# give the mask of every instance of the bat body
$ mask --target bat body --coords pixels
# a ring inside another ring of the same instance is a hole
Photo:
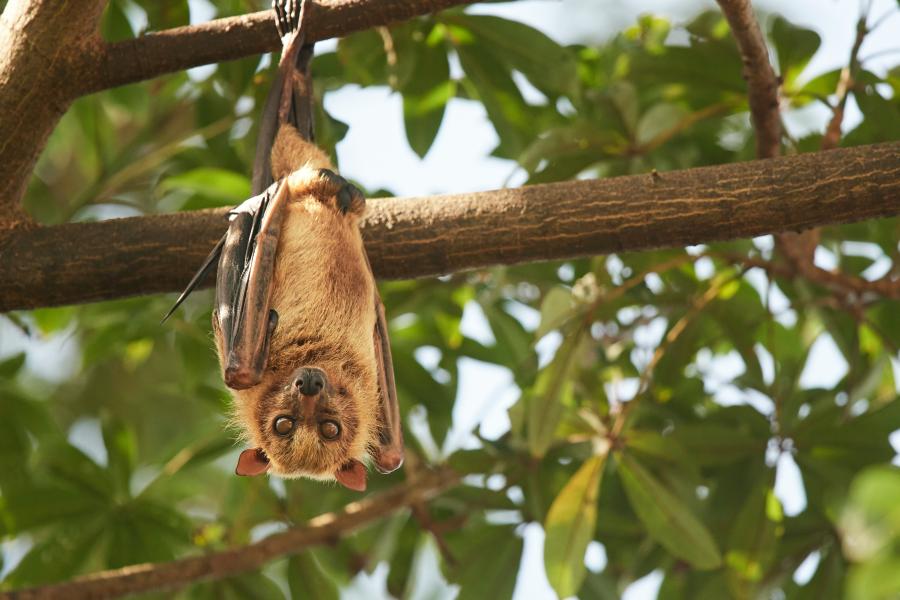
[[[334,480],[353,490],[365,490],[367,461],[386,474],[399,467],[403,459],[402,436],[385,315],[357,225],[366,207],[362,193],[334,172],[329,158],[312,142],[309,65],[311,46],[302,46],[302,15],[296,0],[279,0],[274,4],[285,47],[276,81],[264,113],[254,172],[254,196],[231,212],[228,231],[175,306],[219,258],[213,328],[224,381],[233,391],[236,418],[250,447],[241,453],[236,471],[240,475],[255,475],[267,472],[281,476]]]

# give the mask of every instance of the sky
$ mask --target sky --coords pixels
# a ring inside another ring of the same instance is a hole
[[[400,96],[384,88],[366,89],[351,86],[325,95],[326,110],[350,126],[348,135],[337,147],[342,173],[370,189],[387,188],[401,197],[495,189],[519,183],[523,178],[513,163],[488,156],[498,140],[480,104],[452,99],[432,150],[420,160],[408,146],[404,132]],[[682,24],[700,10],[717,8],[715,3],[690,0],[637,0],[626,2],[607,0],[523,0],[515,3],[472,6],[470,12],[499,15],[531,24],[562,44],[602,40],[633,23],[639,14],[652,13]],[[465,358],[460,365],[460,383],[448,448],[471,443],[470,431],[477,426],[486,438],[500,437],[509,427],[506,410],[519,396],[509,371]],[[819,31],[824,43],[806,71],[814,75],[846,64],[862,0],[760,0],[754,4],[761,10],[775,10],[797,24]],[[77,370],[76,350],[65,335],[28,341],[14,328],[0,319],[0,358],[27,349],[29,369],[47,377],[68,377],[61,364]],[[534,523],[522,529],[525,549],[514,596],[515,600],[539,600],[556,598],[544,575],[542,560],[543,530]],[[708,376],[708,385],[722,403],[750,403],[763,411],[769,410],[765,399],[750,397],[725,384],[741,361],[733,357],[717,358],[699,356],[698,365]],[[833,384],[848,368],[832,340],[824,335],[815,343],[801,381],[807,387]],[[799,470],[788,454],[769,457],[777,465],[776,492],[789,516],[802,511],[806,502]],[[893,9],[896,14],[866,40],[861,56],[896,47],[900,34],[900,13],[895,0],[873,0],[870,14],[877,18]],[[492,338],[490,329],[477,304],[466,306],[462,327],[465,334],[488,343]],[[345,597],[384,597],[385,568],[369,576],[360,576]],[[624,600],[649,600],[655,598],[662,576],[653,572],[628,588]],[[822,125],[824,113],[814,109],[787,118],[787,126],[795,133]],[[453,597],[441,583],[424,576],[413,598]],[[99,442],[97,427],[82,424],[72,435],[73,442],[90,449]],[[209,0],[191,0],[192,22],[203,22],[215,15]],[[586,553],[589,569],[601,569],[606,561],[603,546],[594,542]],[[548,362],[560,341],[548,335],[538,347],[542,362]],[[794,578],[801,582],[812,576],[818,559],[814,555],[799,568]],[[421,573],[437,573],[433,547],[422,556]],[[789,320],[790,312],[776,288],[770,301],[774,310]],[[437,362],[436,350],[423,350],[416,356],[427,368]],[[7,570],[14,564],[22,551],[4,544]],[[528,326],[536,326],[538,314],[523,308],[517,316]],[[847,114],[848,125],[859,117],[854,105]],[[886,56],[870,65],[886,65],[897,56]],[[651,340],[663,334],[651,328],[644,333]],[[334,41],[319,44],[318,51],[333,49]],[[817,255],[818,263],[828,266],[828,253]],[[896,380],[900,380],[900,361],[894,361]],[[763,291],[764,280],[750,281]],[[372,152],[372,140],[378,140],[378,152]],[[758,245],[771,244],[770,239],[761,238]],[[900,436],[894,435],[895,447],[900,446]],[[204,77],[202,69],[194,75]]]

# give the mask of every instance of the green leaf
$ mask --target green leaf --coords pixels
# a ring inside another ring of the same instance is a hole
[[[540,324],[535,334],[535,338],[539,339],[551,331],[561,326],[571,315],[574,304],[570,290],[561,286],[555,286],[548,291],[544,296],[540,307],[541,319]]]
[[[523,541],[515,532],[515,528],[511,526],[494,526],[482,525],[473,531],[469,531],[467,536],[451,546],[451,552],[460,560],[460,565],[454,570],[452,579],[461,586],[457,600],[481,600],[487,598],[494,600],[504,600],[512,597],[523,549]]]
[[[716,544],[710,533],[702,523],[681,500],[659,482],[655,477],[628,454],[619,454],[619,475],[631,505],[635,512],[646,527],[649,535],[674,555],[685,560],[697,569],[708,570],[717,568],[721,565],[722,559]]]
[[[456,89],[455,82],[450,79],[449,63],[445,46],[438,37],[437,43],[421,43],[412,48],[415,52],[415,61],[411,76],[400,90],[403,96],[403,110],[406,135],[411,147],[420,157],[424,157],[432,145],[442,122],[447,102],[455,95]]]
[[[511,68],[521,72],[537,88],[549,96],[566,95],[573,95],[577,93],[577,82],[576,61],[571,51],[563,47],[539,31],[521,23],[494,16],[449,14],[439,16],[441,20],[470,30],[486,49]]]
[[[685,118],[687,111],[683,108],[677,105],[669,103],[660,103],[653,106],[641,116],[636,128],[635,139],[638,145],[644,145],[653,141],[656,137],[673,129]]]
[[[340,596],[339,589],[335,581],[330,578],[322,568],[314,552],[310,550],[304,550],[290,558],[288,562],[288,584],[292,598],[313,598],[325,600],[338,600]]]
[[[602,475],[606,457],[606,452],[585,461],[560,492],[550,507],[544,525],[546,535],[544,547],[544,562],[550,584],[562,599],[577,593],[586,573],[584,558],[587,547],[594,535],[597,517],[597,503]]]
[[[16,375],[25,363],[26,356],[25,353],[19,353],[7,358],[0,360],[0,378],[11,379]]]
[[[782,17],[776,17],[773,23],[771,35],[777,52],[779,67],[779,73],[783,79],[787,88],[791,89],[792,85],[805,68],[817,50],[821,42],[820,36],[814,31],[795,26]]]
[[[579,327],[576,331],[567,333],[550,364],[541,370],[532,389],[527,392],[528,427],[528,447],[533,456],[540,457],[545,454],[553,441],[555,432],[566,406],[572,404],[573,384],[571,377],[575,363],[575,358],[583,330]]]
[[[779,539],[783,530],[783,512],[771,486],[774,473],[770,471],[758,484],[753,486],[733,525],[725,555],[725,562],[729,570],[729,578],[735,597],[747,596],[753,591],[768,571],[775,557]]]
[[[176,190],[189,192],[201,197],[203,202],[202,207],[196,200],[193,204],[192,208],[223,206],[238,204],[250,196],[250,182],[247,176],[222,169],[202,167],[165,178],[159,185],[159,189],[164,192],[170,192]]]

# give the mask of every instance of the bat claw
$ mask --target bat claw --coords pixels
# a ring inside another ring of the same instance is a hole
[[[272,5],[276,18],[275,20],[276,28],[281,39],[296,32],[299,27],[299,22],[300,10],[303,0],[273,0]]]
[[[336,208],[343,214],[351,213],[361,215],[365,208],[365,197],[358,188],[336,173],[328,169],[319,169],[318,173],[321,181],[325,184],[324,195],[329,197],[335,196]]]

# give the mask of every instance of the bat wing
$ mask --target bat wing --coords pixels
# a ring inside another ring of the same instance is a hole
[[[231,212],[229,227],[222,244],[217,276],[215,318],[222,341],[222,356],[226,385],[234,389],[244,389],[254,386],[260,381],[266,362],[269,341],[277,323],[278,315],[270,306],[276,252],[286,205],[289,198],[288,186],[281,181],[273,184],[261,194],[246,201]]]
[[[376,287],[373,300],[375,305],[376,321],[374,332],[374,342],[379,388],[378,411],[378,421],[380,428],[373,454],[375,466],[382,473],[390,473],[403,465],[404,449],[399,405],[396,390],[388,329],[384,306],[379,293]]]

